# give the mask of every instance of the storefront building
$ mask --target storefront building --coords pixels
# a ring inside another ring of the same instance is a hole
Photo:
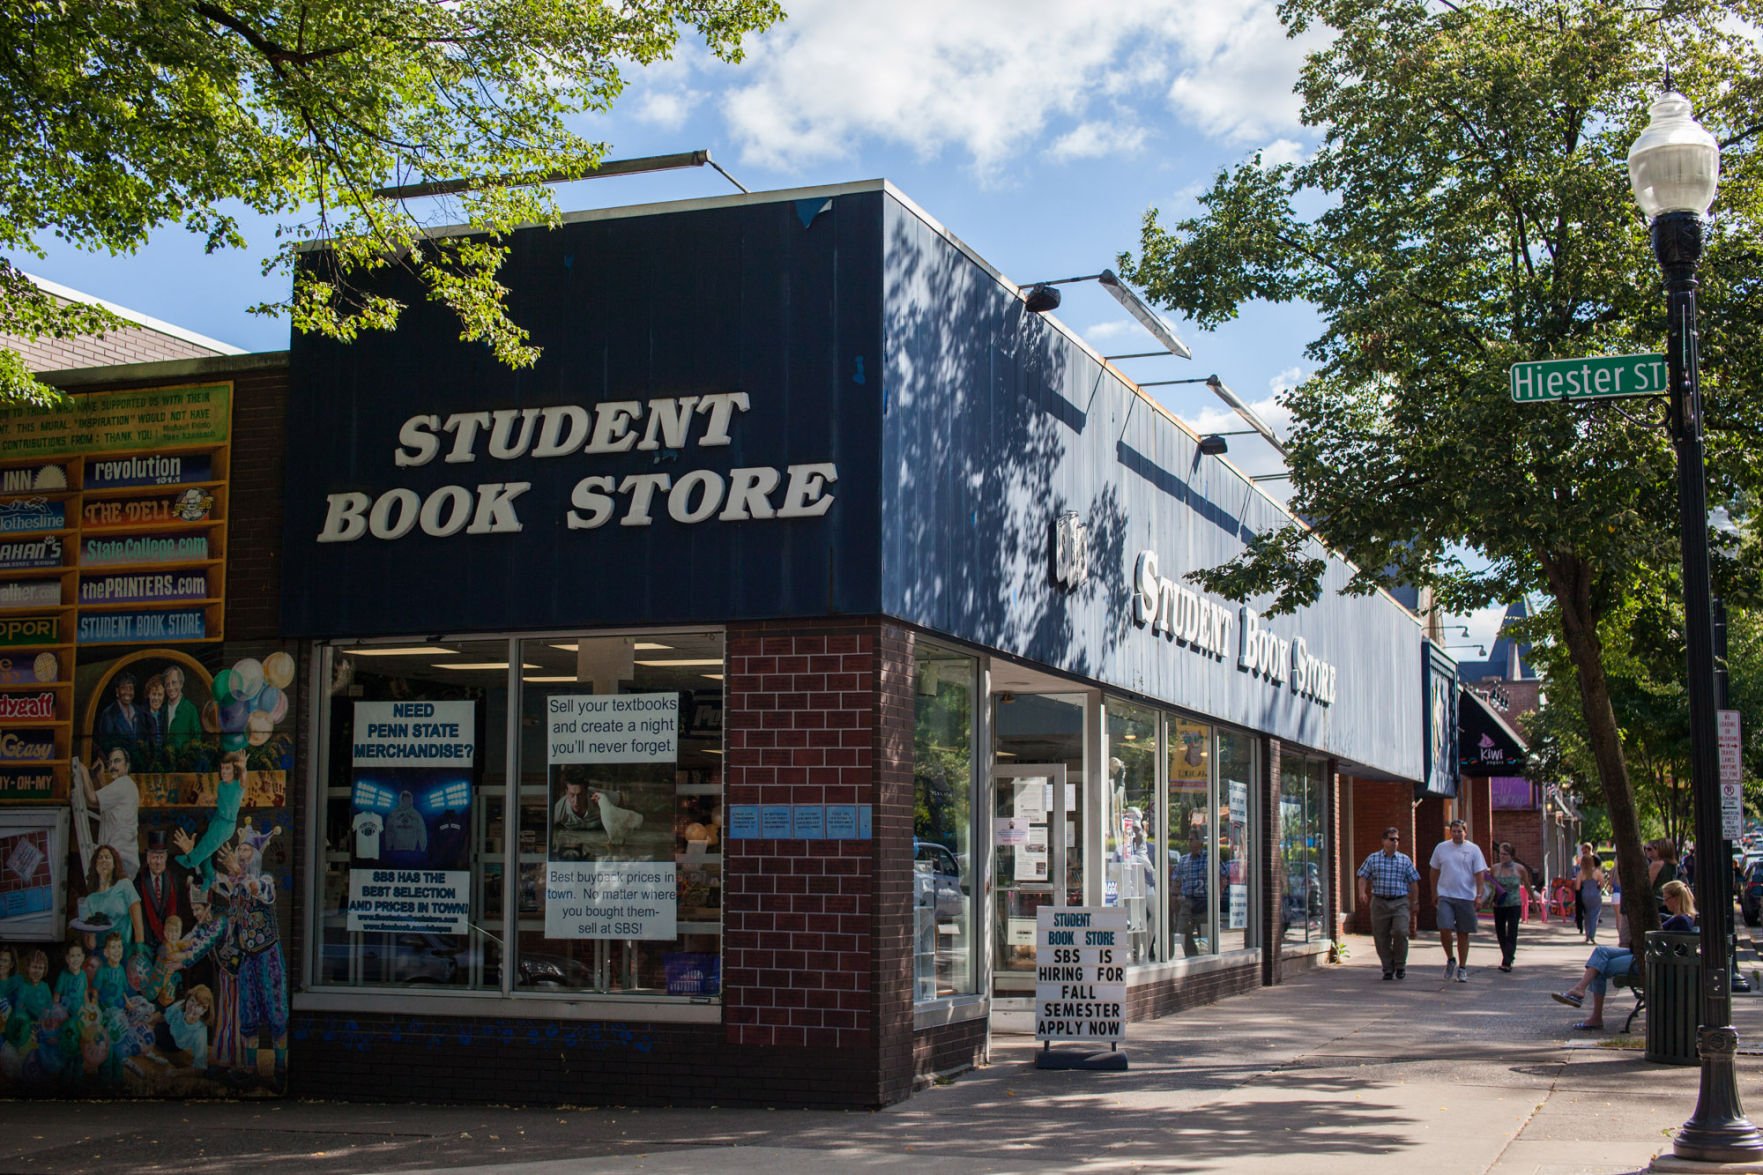
[[[398,331],[343,346],[298,337],[287,363],[285,435],[250,460],[285,469],[272,565],[252,589],[280,599],[272,636],[292,652],[295,742],[287,789],[288,1064],[280,1088],[319,1095],[637,1103],[882,1105],[984,1056],[991,1033],[1034,1030],[1034,914],[1043,905],[1122,905],[1130,925],[1128,1020],[1167,1014],[1313,966],[1341,911],[1337,850],[1344,778],[1416,783],[1426,770],[1419,625],[1389,598],[1341,596],[1351,569],[1330,558],[1324,597],[1295,616],[1267,618],[1185,582],[1282,518],[1279,507],[1053,319],[1026,312],[1018,291],[891,187],[878,182],[576,215],[558,230],[515,233],[503,281],[544,357],[528,371],[502,369],[396,274],[380,289],[410,306]],[[227,647],[209,689],[216,699],[245,691]]]

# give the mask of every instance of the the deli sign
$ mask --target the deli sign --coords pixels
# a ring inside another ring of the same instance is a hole
[[[1224,606],[1208,599],[1175,580],[1161,575],[1155,551],[1140,551],[1131,576],[1134,622],[1204,655],[1223,660],[1232,644],[1231,628],[1236,625],[1236,668],[1278,686],[1289,682],[1292,693],[1328,706],[1337,698],[1337,668],[1310,653],[1304,637],[1281,637],[1266,627],[1257,611],[1243,604],[1235,616]]]
[[[729,446],[737,414],[749,411],[748,394],[732,392],[635,400],[410,416],[400,427],[393,461],[399,468],[419,468],[434,464],[467,466],[638,453],[652,453],[656,464],[675,462],[687,451]],[[836,463],[814,462],[783,466],[737,467],[725,473],[709,469],[652,469],[620,475],[591,473],[574,482],[563,518],[569,530],[593,530],[614,522],[623,527],[649,527],[659,512],[682,524],[820,517],[835,501],[828,488],[838,479]],[[462,481],[422,493],[398,487],[373,496],[356,490],[329,494],[318,543],[352,542],[367,536],[392,541],[417,531],[433,537],[522,532],[523,497],[533,486],[526,480]]]

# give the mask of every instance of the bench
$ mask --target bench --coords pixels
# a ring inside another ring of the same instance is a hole
[[[1626,1019],[1622,1032],[1626,1035],[1630,1032],[1633,1020],[1646,1008],[1647,996],[1645,982],[1645,965],[1643,955],[1636,953],[1627,972],[1610,977],[1609,984],[1615,988],[1632,990],[1636,1003]]]

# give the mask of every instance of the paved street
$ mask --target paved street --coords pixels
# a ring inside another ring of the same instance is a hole
[[[1383,983],[1368,939],[1351,939],[1352,959],[1293,982],[1130,1030],[1128,1073],[1038,1072],[1030,1041],[1004,1037],[990,1066],[881,1112],[472,1108],[308,1103],[0,1103],[0,1170],[40,1173],[268,1170],[334,1172],[496,1169],[536,1173],[637,1171],[665,1175],[732,1169],[784,1175],[830,1169],[887,1172],[1197,1171],[1392,1172],[1610,1173],[1642,1170],[1694,1107],[1698,1070],[1648,1064],[1638,1050],[1600,1047],[1616,1039],[1569,1032],[1577,1014],[1547,997],[1570,983],[1586,953],[1570,928],[1525,926],[1517,971],[1501,975],[1490,934],[1478,941],[1469,984],[1445,983],[1437,940],[1418,948],[1405,983]],[[1734,997],[1744,1049],[1763,1052],[1763,996]],[[1763,1055],[1740,1062],[1741,1092],[1750,1113],[1763,1113]],[[1632,997],[1615,993],[1608,1018],[1619,1028]]]

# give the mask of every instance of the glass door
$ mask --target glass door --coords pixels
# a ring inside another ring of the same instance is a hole
[[[1075,829],[1073,787],[1068,785],[1065,763],[1000,765],[993,772],[994,915],[994,996],[1025,996],[1033,991],[1035,979],[1035,937],[1037,912],[1042,905],[1065,906],[1080,897],[1054,881],[1068,876],[1069,829]]]

